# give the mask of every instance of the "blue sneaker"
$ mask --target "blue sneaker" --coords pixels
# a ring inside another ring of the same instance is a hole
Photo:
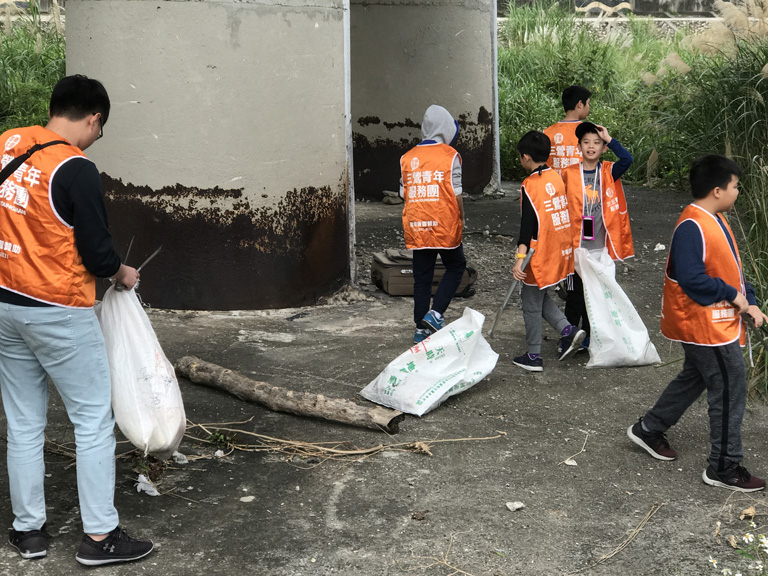
[[[522,368],[528,371],[537,372],[543,372],[543,360],[539,354],[533,355],[526,353],[513,359],[513,364]]]
[[[579,348],[578,352],[588,352],[589,350],[590,340],[590,336],[586,336],[583,341]]]
[[[444,318],[438,319],[434,311],[431,310],[423,317],[422,322],[431,332],[436,332],[445,327],[445,322]]]
[[[586,337],[586,332],[573,325],[570,325],[564,329],[559,342],[558,351],[560,354],[559,360],[562,361],[576,353]]]
[[[420,343],[426,339],[431,335],[429,330],[425,329],[417,328],[414,335],[414,343],[416,344]]]

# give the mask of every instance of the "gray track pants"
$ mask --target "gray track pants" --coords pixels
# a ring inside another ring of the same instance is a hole
[[[683,343],[685,358],[682,371],[670,382],[653,407],[642,419],[650,431],[664,432],[676,423],[687,409],[706,389],[709,409],[711,453],[708,460],[715,470],[721,470],[733,463],[739,463],[744,458],[741,437],[741,428],[746,402],[747,389],[745,364],[739,343],[735,342],[724,346],[710,347]]]
[[[554,328],[558,331],[558,336],[569,323],[564,314],[553,300],[549,298],[547,289],[541,290],[536,286],[522,284],[521,297],[528,349],[529,354],[540,354],[542,347],[542,317]]]

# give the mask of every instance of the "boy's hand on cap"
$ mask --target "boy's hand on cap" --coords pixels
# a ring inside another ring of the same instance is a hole
[[[609,144],[612,139],[612,138],[605,127],[600,125],[596,125],[597,130],[598,132],[598,136],[605,141],[606,145]]]

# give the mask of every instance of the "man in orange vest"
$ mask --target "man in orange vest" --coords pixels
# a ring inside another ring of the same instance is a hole
[[[559,175],[545,164],[548,152],[548,138],[542,132],[530,131],[521,138],[517,145],[521,164],[530,174],[522,183],[521,206],[521,221],[515,265],[513,269],[513,277],[522,283],[521,296],[526,334],[527,352],[513,359],[514,364],[528,371],[543,372],[542,345],[542,317],[559,332],[559,360],[563,360],[575,353],[585,337],[585,332],[570,323],[564,314],[548,295],[548,288],[564,280],[574,269],[571,223],[564,183]],[[523,263],[529,250],[534,250],[527,269],[523,270]]]
[[[458,135],[459,125],[444,107],[433,105],[426,110],[421,127],[423,141],[401,157],[401,178],[400,195],[405,201],[402,218],[406,247],[413,250],[415,344],[419,343],[445,326],[444,314],[461,282],[466,266],[462,243],[462,233],[464,222],[464,209],[461,195],[462,187],[461,157],[452,146]],[[436,259],[439,254],[446,270],[433,299],[431,293]]]
[[[8,541],[26,560],[47,556],[46,514],[43,453],[48,393],[47,375],[51,378],[64,403],[75,431],[79,504],[84,533],[75,559],[86,566],[136,560],[152,552],[153,542],[130,538],[120,526],[114,505],[115,471],[115,443],[110,376],[104,341],[94,310],[95,277],[110,277],[130,290],[139,279],[137,269],[123,265],[114,249],[108,227],[99,171],[82,153],[101,137],[110,111],[108,94],[100,82],[77,74],[59,80],[51,95],[48,125],[12,129],[1,135],[3,180],[0,186],[0,385],[8,428],[7,465],[14,520]]]
[[[732,208],[738,196],[738,181],[742,171],[737,164],[724,156],[710,155],[696,160],[691,167],[690,180],[694,201],[682,211],[673,234],[666,266],[663,292],[661,330],[665,337],[682,343],[685,357],[682,371],[670,382],[653,407],[636,423],[628,428],[627,433],[631,440],[658,460],[675,460],[677,453],[669,445],[664,433],[676,423],[691,404],[706,390],[709,409],[711,451],[702,478],[706,484],[744,492],[764,490],[765,481],[750,474],[741,464],[743,457],[741,429],[747,394],[746,370],[741,348],[745,343],[746,319],[759,327],[768,320],[757,305],[754,291],[744,278],[738,248],[732,231],[722,214]]]
[[[589,113],[591,93],[588,89],[578,85],[573,85],[566,88],[562,94],[562,102],[565,113],[564,119],[546,128],[543,132],[549,137],[551,144],[547,165],[559,173],[572,164],[578,164],[581,160],[582,154],[578,146],[578,139],[575,134],[576,129],[582,121],[586,119]]]

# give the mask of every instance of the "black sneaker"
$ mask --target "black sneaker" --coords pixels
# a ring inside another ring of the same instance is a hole
[[[45,532],[45,524],[41,530],[23,531],[18,531],[11,529],[9,533],[9,543],[12,547],[16,548],[23,559],[33,559],[42,558],[47,555],[47,536]]]
[[[721,471],[715,471],[711,465],[703,472],[702,477],[703,481],[708,485],[725,488],[736,491],[745,492],[753,492],[765,489],[765,480],[751,475],[745,468],[735,463]]]
[[[653,457],[660,460],[669,461],[674,460],[677,455],[676,451],[671,448],[664,434],[660,432],[647,432],[642,428],[641,419],[627,429],[627,435],[633,442],[644,449]]]
[[[146,556],[153,550],[154,546],[152,540],[142,540],[131,538],[119,525],[101,541],[95,541],[85,533],[75,558],[79,563],[90,566],[100,565],[119,562],[127,562],[137,560]]]

